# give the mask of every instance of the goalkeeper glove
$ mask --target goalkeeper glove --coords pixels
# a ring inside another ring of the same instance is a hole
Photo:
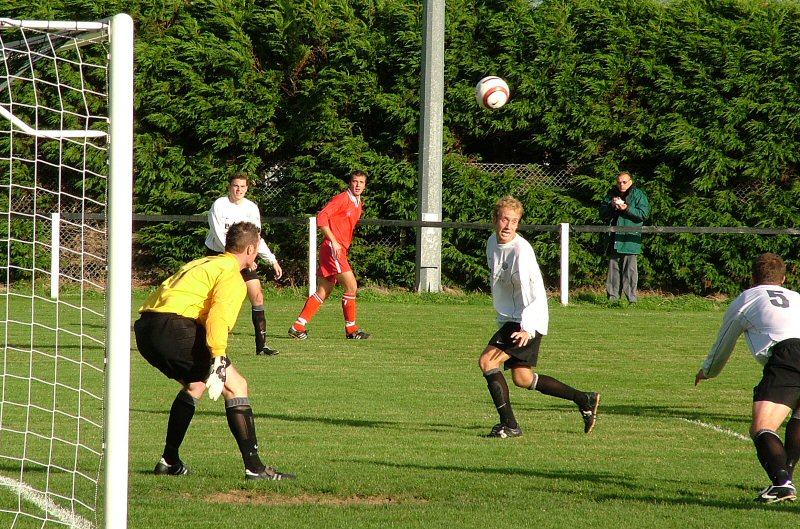
[[[209,398],[216,401],[221,394],[225,384],[226,378],[226,368],[230,365],[230,361],[227,356],[220,356],[215,358],[211,367],[209,376],[206,382]]]

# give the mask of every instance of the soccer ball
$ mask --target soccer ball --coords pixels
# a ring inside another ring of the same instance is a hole
[[[476,99],[481,106],[487,109],[497,109],[505,105],[509,98],[510,93],[508,85],[502,78],[495,76],[486,76],[477,83],[476,88]]]

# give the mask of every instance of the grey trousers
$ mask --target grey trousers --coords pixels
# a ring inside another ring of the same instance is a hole
[[[607,294],[610,301],[619,300],[623,292],[630,303],[634,303],[638,301],[637,291],[638,281],[637,254],[620,254],[613,251],[609,261],[606,285]]]

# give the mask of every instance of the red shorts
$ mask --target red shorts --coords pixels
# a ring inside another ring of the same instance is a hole
[[[333,257],[332,246],[327,239],[321,246],[319,250],[319,268],[318,275],[336,284],[336,277],[338,274],[353,271],[347,259],[347,250],[343,248],[340,252],[338,258]]]

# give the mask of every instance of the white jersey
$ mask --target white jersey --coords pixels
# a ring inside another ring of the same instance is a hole
[[[261,229],[261,218],[259,210],[255,203],[245,198],[238,204],[232,203],[227,195],[218,199],[214,202],[208,214],[209,231],[205,243],[210,250],[217,252],[224,252],[226,233],[231,225],[238,222],[249,222]],[[258,256],[273,266],[277,260],[265,242],[261,237],[258,249]]]
[[[532,247],[529,242],[517,234],[511,242],[499,245],[494,232],[488,239],[486,251],[488,265],[491,275],[491,288],[494,307],[498,315],[497,320],[500,325],[507,322],[519,322],[522,329],[532,334],[536,332],[543,335],[547,335],[549,319],[547,300],[543,279]]]
[[[718,336],[703,365],[703,373],[710,378],[719,374],[729,359],[739,335],[744,333],[748,346],[754,357],[761,365],[765,365],[771,354],[771,347],[778,342],[791,338],[800,338],[800,293],[776,285],[758,285],[747,290],[734,299],[725,314]]]

